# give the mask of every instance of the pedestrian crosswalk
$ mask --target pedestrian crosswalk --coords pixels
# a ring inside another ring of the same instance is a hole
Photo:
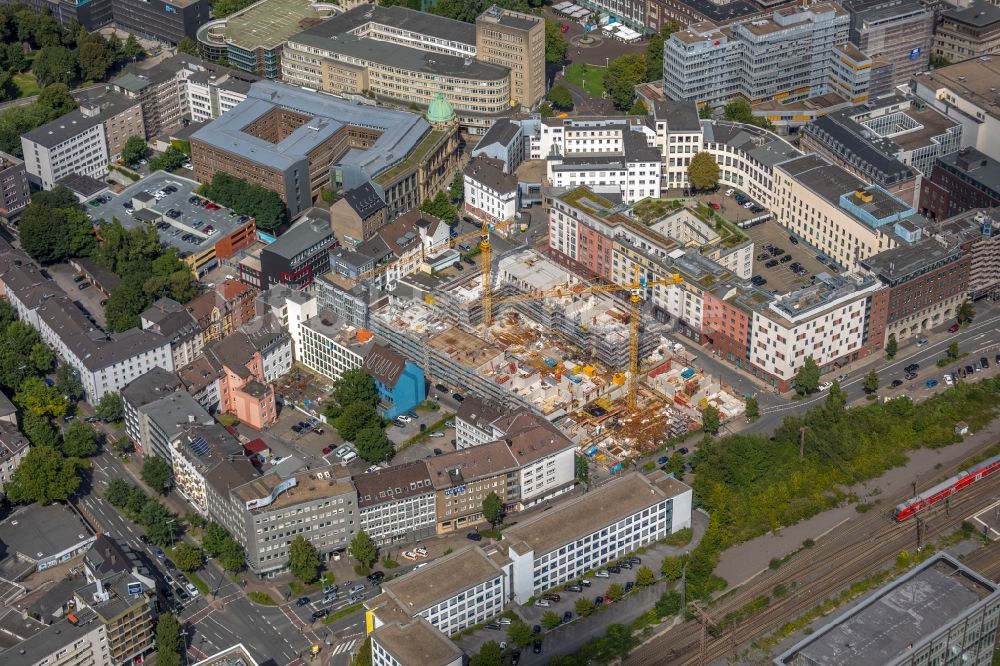
[[[333,650],[333,654],[347,654],[351,652],[356,644],[359,642],[358,639],[352,639],[350,641],[338,644]]]

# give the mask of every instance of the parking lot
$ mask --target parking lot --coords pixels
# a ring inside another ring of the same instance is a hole
[[[753,275],[763,277],[767,282],[761,286],[764,290],[785,293],[810,285],[812,277],[821,272],[833,273],[832,269],[818,261],[816,257],[818,252],[801,241],[793,243],[788,232],[772,220],[745,230],[754,241],[754,252]],[[802,267],[797,275],[791,268],[796,264]],[[768,252],[768,246],[775,248]],[[783,253],[775,254],[780,249]]]
[[[49,265],[45,270],[59,286],[100,328],[105,329],[106,323],[104,309],[101,303],[106,297],[102,292],[85,282],[75,283],[73,278],[79,273],[70,264],[66,263]],[[88,284],[88,288],[79,289],[80,284]]]
[[[768,211],[760,206],[757,202],[750,199],[749,202],[763,209],[758,212],[754,212],[735,200],[734,196],[740,191],[732,188],[721,186],[718,192],[697,195],[696,199],[710,205],[714,204],[719,207],[714,211],[731,222],[740,225],[750,219],[768,215]],[[725,194],[730,188],[735,194],[729,197]]]

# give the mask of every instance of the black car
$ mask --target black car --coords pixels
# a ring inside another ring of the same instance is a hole
[[[558,602],[562,599],[560,595],[553,593],[543,595],[543,599],[552,602]]]
[[[306,605],[310,603],[310,599],[307,597],[301,597],[296,601],[296,605],[299,607]]]
[[[981,366],[982,364],[983,369],[985,369],[989,368],[989,363],[988,358],[984,356],[980,360]]]
[[[535,635],[540,635],[542,632],[542,627],[539,625],[534,625],[532,630],[532,634]]]
[[[460,271],[464,270],[464,267],[461,262],[456,260],[456,261],[452,264],[455,269]]]
[[[974,368],[970,365],[966,365],[965,368],[966,373],[970,376],[974,374]]]
[[[186,601],[190,599],[190,595],[182,588],[177,588],[177,595],[182,601]]]
[[[501,624],[493,622],[495,623],[490,623],[486,625],[487,630],[488,629],[500,631],[502,629]]]
[[[793,236],[789,236],[789,240],[792,244],[796,244],[796,246],[799,242],[797,238]]]
[[[678,452],[682,454],[682,455],[686,455],[689,453],[689,449],[686,447],[682,447],[678,449]]]
[[[1000,365],[1000,354],[997,354],[995,358],[995,362],[999,365]]]
[[[447,392],[447,389],[448,390],[446,386],[442,384],[436,384],[434,388],[438,391],[441,392]]]
[[[464,262],[471,266],[475,266],[475,262],[472,258],[468,257],[464,257]]]
[[[563,623],[567,623],[571,621],[574,614],[570,611],[565,611],[563,615],[563,620],[562,618]]]
[[[792,260],[792,256],[790,255],[783,255],[779,261],[781,263],[786,263]]]
[[[170,571],[174,571],[176,568],[175,564],[169,559],[165,559],[164,562],[164,566]]]
[[[329,608],[325,608],[313,612],[311,616],[312,621],[314,621],[327,617],[329,613]]]
[[[149,544],[150,543],[149,539],[145,534],[141,534],[139,537],[140,541],[145,544]]]
[[[454,393],[452,396],[455,401],[460,402],[464,401],[464,396],[458,393]]]
[[[368,581],[374,584],[380,584],[385,576],[384,572],[379,571],[376,571],[367,576]]]
[[[600,606],[604,605],[604,599],[603,595],[595,597],[594,602],[595,606]]]
[[[616,565],[611,566],[607,567],[607,571],[610,573],[614,574],[618,574],[621,572],[621,568]]]
[[[776,259],[771,259],[765,263],[765,267],[768,268],[772,268],[778,265],[779,261]]]
[[[533,643],[533,653],[538,654],[542,652],[542,640],[535,640]]]
[[[511,660],[510,662],[511,666],[518,666],[520,658],[521,653],[518,651],[514,651],[511,655]]]
[[[904,381],[897,379],[895,381],[894,379],[890,385],[891,388],[896,388],[903,385]]]
[[[920,367],[918,363],[912,363],[907,366],[904,369],[905,372],[910,373],[914,372],[920,368],[918,367]]]
[[[294,432],[299,433],[302,431],[302,427],[297,424],[291,426],[291,428]]]
[[[443,454],[443,451],[441,450],[442,449],[437,448],[433,449],[434,456],[438,456]]]
[[[625,593],[627,593],[631,591],[634,587],[634,582],[630,581],[627,581],[624,588]]]
[[[83,282],[79,284],[77,288],[82,291],[83,290],[87,289],[91,286],[89,282]]]
[[[482,536],[476,532],[472,532],[467,534],[467,538],[470,540],[477,542],[482,540]]]

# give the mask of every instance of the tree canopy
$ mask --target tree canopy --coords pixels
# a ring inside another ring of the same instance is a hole
[[[545,59],[547,64],[554,65],[560,65],[565,61],[568,50],[568,43],[565,36],[561,31],[558,23],[550,19],[545,19]]]
[[[815,392],[818,389],[820,381],[820,371],[815,361],[811,356],[807,356],[804,361],[802,366],[796,374],[794,380],[795,389],[801,394],[807,394]]]
[[[646,80],[646,63],[643,54],[633,53],[621,56],[610,61],[604,80],[604,86],[608,96],[619,110],[626,110],[631,107],[636,96],[635,87]]]
[[[376,559],[377,555],[377,548],[373,540],[361,529],[352,540],[349,547],[351,555],[363,569],[368,569]]]
[[[69,190],[62,185],[58,185],[52,191],[51,196],[42,197],[34,196],[31,203],[24,209],[19,223],[21,246],[35,260],[43,264],[65,261],[70,258],[88,255],[95,248],[96,241],[92,222],[80,208],[75,198]],[[69,202],[66,195],[72,198]]]
[[[751,104],[743,99],[738,99],[731,102],[724,107],[723,115],[726,120],[753,125],[773,131],[775,126],[766,118],[753,116]]]
[[[57,368],[55,381],[58,388],[67,399],[74,402],[81,399],[84,395],[84,389],[78,375],[77,371],[67,363],[63,363]]]
[[[162,613],[157,620],[155,641],[156,651],[156,661],[159,666],[179,666],[181,662],[181,653],[185,650],[184,645],[181,625],[171,613]]]
[[[244,179],[221,172],[217,172],[209,183],[202,185],[202,194],[216,203],[230,208],[237,213],[249,216],[255,219],[256,228],[273,233],[287,221],[287,211],[284,203],[278,194],[259,185],[250,183]]]
[[[688,179],[693,188],[705,190],[714,188],[718,183],[720,176],[720,169],[714,157],[705,150],[694,155],[688,167]]]
[[[292,574],[300,581],[305,584],[309,584],[319,579],[320,558],[315,548],[310,542],[300,535],[291,542],[289,550],[289,564]]]
[[[4,488],[11,502],[50,504],[54,502],[65,502],[76,492],[81,482],[81,472],[86,463],[76,458],[66,458],[55,448],[47,446],[33,446],[12,474],[11,480]]]
[[[203,554],[200,549],[185,542],[182,542],[173,548],[172,558],[178,569],[186,573],[190,573],[201,568],[203,559]]]
[[[563,111],[568,111],[572,109],[574,104],[572,97],[568,89],[564,86],[553,86],[548,92],[547,97],[553,107]]]
[[[440,190],[433,198],[425,199],[420,206],[421,211],[438,218],[447,223],[450,224],[456,220],[458,215],[457,209],[451,202],[447,194]]]
[[[484,518],[494,527],[502,522],[503,516],[503,506],[502,501],[496,492],[491,492],[482,500],[482,507]]]
[[[97,434],[89,424],[78,420],[73,422],[64,430],[63,437],[62,451],[67,457],[86,458],[96,455],[99,449]]]
[[[359,456],[367,462],[375,464],[389,461],[395,454],[394,446],[381,427],[367,427],[357,432],[354,442]]]
[[[358,367],[346,371],[334,382],[333,397],[342,407],[355,403],[367,404],[373,407],[378,403],[379,398],[372,378],[365,369]]]
[[[156,456],[149,456],[144,462],[141,471],[141,478],[150,488],[159,493],[165,493],[172,481],[172,470],[170,465],[160,457]]]
[[[123,406],[120,395],[121,394],[109,392],[102,396],[95,410],[95,415],[106,422],[116,422],[122,420],[123,416]]]
[[[712,405],[707,405],[701,412],[703,428],[705,432],[713,434],[717,433],[721,425],[719,410]]]
[[[148,145],[143,137],[133,136],[128,138],[122,149],[121,154],[122,161],[127,165],[133,165],[146,156],[148,149]]]
[[[360,432],[367,429],[382,430],[383,420],[372,405],[360,402],[356,402],[346,405],[339,416],[333,421],[333,425],[338,431],[343,439],[354,442]]]

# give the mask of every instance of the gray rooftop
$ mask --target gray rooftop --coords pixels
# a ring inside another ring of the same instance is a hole
[[[701,130],[701,122],[699,118],[697,105],[694,101],[678,100],[656,100],[653,104],[653,115],[657,121],[666,121],[669,131],[684,131],[697,132]]]
[[[900,663],[908,663],[929,642],[940,636],[969,614],[983,607],[997,605],[1000,596],[995,585],[946,554],[939,554],[898,579],[878,589],[863,601],[840,615],[774,660],[775,665],[809,664],[817,666],[889,666]]]
[[[428,563],[423,567],[382,583],[383,593],[395,601],[412,616],[438,603],[485,582],[492,580],[503,575],[501,568],[477,546],[468,546],[453,553]]]
[[[66,506],[57,504],[47,505],[33,504],[18,509],[7,518],[0,523],[0,539],[10,551],[14,551],[31,560],[40,560],[55,555],[80,544],[94,537],[80,518]]]
[[[0,654],[4,666],[34,666],[45,661],[61,648],[68,647],[89,633],[98,629],[100,624],[96,614],[87,608],[75,613],[79,621],[74,625],[65,620],[61,620],[49,626]]]
[[[376,213],[383,208],[385,208],[385,204],[378,192],[374,189],[370,183],[366,182],[359,186],[345,192],[343,196],[344,199],[361,219],[365,219]]]
[[[937,238],[925,238],[911,244],[902,245],[879,253],[859,262],[864,266],[891,284],[908,279],[922,273],[956,261],[962,257],[963,253],[960,245],[947,243]]]
[[[865,183],[842,168],[831,163],[821,156],[814,154],[807,154],[781,164],[780,168],[831,204],[839,207],[839,198],[843,194],[864,189]]]
[[[966,148],[959,151],[938,158],[938,162],[948,171],[958,172],[985,191],[992,192],[995,197],[1000,197],[1000,162],[974,148]]]
[[[123,399],[136,408],[149,404],[174,393],[180,386],[180,382],[175,374],[159,367],[155,367],[127,385],[120,391]]]
[[[476,145],[475,149],[478,150],[492,144],[496,144],[505,146],[521,134],[521,127],[516,123],[507,118],[499,118],[492,124],[487,132]]]
[[[274,254],[287,259],[291,259],[308,249],[324,241],[333,239],[334,235],[330,222],[330,209],[313,207],[304,211],[297,219],[292,226],[274,241],[263,248],[262,252]]]
[[[75,173],[70,173],[57,181],[56,185],[63,185],[76,194],[85,198],[91,197],[107,189],[108,185],[104,182],[87,175]]]
[[[484,80],[499,80],[507,78],[510,74],[509,68],[460,56],[427,51],[413,47],[349,34],[331,35],[325,30],[327,23],[293,37],[294,42],[393,67],[435,75]]]
[[[394,622],[381,626],[372,633],[372,639],[378,643],[400,663],[409,666],[413,665],[428,666],[446,666],[462,658],[463,654],[458,645],[421,616],[406,624]]]
[[[897,160],[894,155],[900,148],[892,140],[875,136],[847,117],[831,114],[816,119],[803,130],[817,141],[840,155],[857,169],[869,177],[886,186],[917,178],[917,171]],[[869,134],[869,141],[862,138],[861,131]]]
[[[307,156],[309,152],[345,126],[351,125],[376,129],[383,132],[368,150],[351,150],[340,160],[340,164],[355,167],[371,177],[405,159],[429,130],[429,124],[417,114],[354,103],[332,96],[273,81],[260,81],[252,86],[246,100],[196,132],[192,138],[224,149],[246,159],[281,169],[286,169]],[[304,124],[276,145],[245,132],[243,128],[277,107],[285,108],[310,116],[312,121]]]
[[[988,26],[1000,22],[1000,6],[981,0],[974,0],[968,7],[950,9],[941,13],[942,18],[979,28]]]
[[[85,115],[84,109],[78,108],[50,122],[40,126],[21,136],[46,148],[51,148],[70,139],[139,103],[138,100],[128,98],[121,94],[113,92],[106,92],[86,104],[100,105],[100,111],[91,115]]]
[[[464,173],[472,179],[481,183],[499,193],[515,192],[518,188],[517,177],[513,174],[504,173],[502,161],[482,155],[472,159],[466,167]]]
[[[471,45],[476,43],[475,28],[473,24],[399,6],[385,6],[364,4],[328,20],[308,32],[323,36],[355,32],[369,23],[379,24],[403,31],[407,31]],[[299,35],[290,39],[298,42]]]
[[[771,132],[748,125],[726,121],[704,120],[701,124],[704,134],[704,141],[708,143],[723,143],[738,149],[766,168],[772,168],[778,164],[802,155],[802,153],[786,141]]]
[[[160,429],[168,439],[171,439],[188,427],[197,423],[204,425],[210,425],[213,421],[204,408],[185,391],[177,391],[146,405],[139,410],[146,414],[148,419]]]

